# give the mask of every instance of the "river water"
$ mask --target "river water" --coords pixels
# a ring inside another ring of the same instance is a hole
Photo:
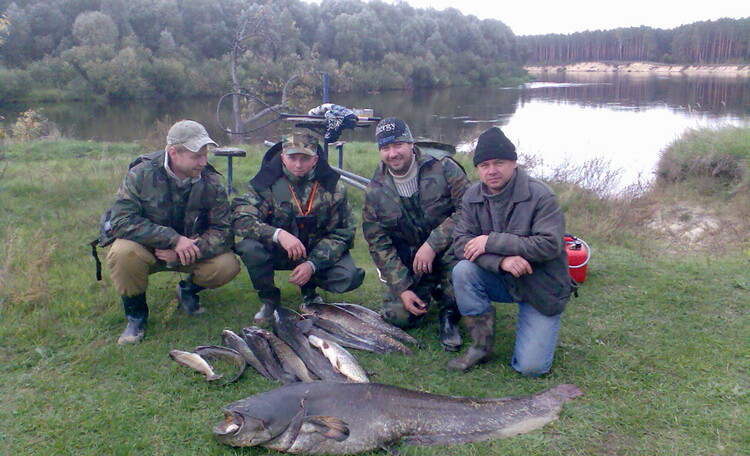
[[[520,154],[542,162],[545,168],[576,167],[596,159],[620,173],[619,187],[650,180],[661,150],[690,128],[746,125],[750,120],[750,79],[730,77],[651,76],[585,73],[544,76],[531,83],[511,88],[459,88],[407,91],[392,91],[370,94],[331,94],[331,101],[352,108],[371,108],[378,117],[399,116],[408,122],[415,136],[451,143],[466,151],[481,132],[492,126],[499,126],[516,145]],[[66,135],[76,138],[115,141],[136,141],[146,136],[157,120],[189,118],[202,122],[217,141],[224,145],[231,140],[217,122],[217,98],[134,102],[102,105],[86,103],[58,103],[41,107]],[[244,141],[252,143],[277,139],[280,134],[293,127],[289,122],[280,121],[258,131],[245,135]],[[372,141],[374,127],[344,131],[340,139],[348,141]],[[7,106],[0,106],[6,123],[25,109],[38,106]],[[228,123],[226,104],[222,104],[220,123]],[[310,102],[310,108],[319,103],[319,99]]]

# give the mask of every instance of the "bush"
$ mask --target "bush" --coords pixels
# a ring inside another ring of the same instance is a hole
[[[11,135],[14,140],[24,142],[38,139],[46,137],[61,136],[57,126],[46,118],[40,111],[29,110],[21,114],[11,128]]]
[[[671,144],[663,151],[657,167],[657,179],[662,182],[671,183],[691,180],[709,178],[724,186],[746,185],[750,179],[748,175],[748,164],[750,160],[750,128],[744,127],[726,127],[718,130],[710,128],[693,129]]]

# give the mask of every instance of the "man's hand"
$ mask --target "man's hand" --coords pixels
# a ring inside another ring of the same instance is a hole
[[[157,258],[167,263],[176,263],[179,259],[178,255],[174,249],[155,249],[154,253]]]
[[[174,249],[182,265],[189,265],[195,263],[196,260],[200,258],[201,254],[200,250],[196,244],[199,239],[191,239],[181,235]]]
[[[412,267],[414,272],[417,274],[421,274],[432,273],[433,269],[433,264],[436,254],[433,248],[426,242],[417,250]]]
[[[533,273],[530,263],[527,260],[520,256],[510,256],[503,258],[500,264],[500,269],[507,272],[511,273],[515,277],[519,277],[523,275]]]
[[[464,258],[470,261],[475,261],[478,257],[486,252],[486,246],[489,236],[487,235],[481,235],[474,238],[467,242],[464,248]]]
[[[293,269],[292,273],[290,274],[289,281],[292,284],[298,286],[303,286],[309,281],[313,274],[313,268],[308,262],[304,262]]]
[[[406,310],[416,316],[419,316],[427,313],[427,306],[414,292],[410,290],[406,290],[400,294],[400,298]]]
[[[293,261],[306,257],[306,249],[303,243],[296,237],[283,229],[279,232],[278,239],[279,244],[286,250],[289,258]]]

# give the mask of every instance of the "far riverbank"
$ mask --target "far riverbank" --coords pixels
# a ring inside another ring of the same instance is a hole
[[[524,67],[529,74],[561,73],[565,72],[572,73],[631,73],[675,75],[679,74],[692,75],[734,76],[750,77],[750,65],[674,65],[650,62],[581,62],[565,65],[529,65]]]

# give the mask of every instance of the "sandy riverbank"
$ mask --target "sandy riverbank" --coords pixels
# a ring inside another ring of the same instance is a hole
[[[566,72],[574,73],[589,72],[622,73],[665,74],[674,75],[678,74],[693,75],[713,75],[750,77],[750,65],[673,65],[645,62],[627,62],[619,63],[597,62],[582,62],[573,64],[563,65],[531,66],[525,66],[526,70],[531,74],[557,73]]]

